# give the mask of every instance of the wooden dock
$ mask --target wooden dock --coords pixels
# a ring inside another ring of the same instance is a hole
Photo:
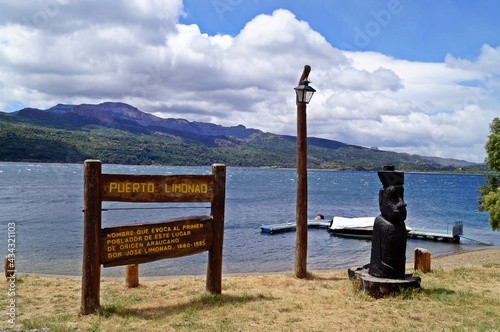
[[[411,239],[438,241],[456,243],[460,243],[462,238],[485,245],[492,245],[492,243],[476,239],[470,236],[463,234],[463,225],[461,222],[453,223],[451,230],[439,230],[423,228],[413,228],[407,233],[407,237]],[[289,222],[289,223],[261,225],[261,233],[272,234],[287,232],[296,230],[296,224]],[[329,229],[331,220],[308,220],[308,228],[320,228]],[[366,237],[363,237],[368,239],[372,237]],[[356,237],[354,234],[352,237]]]
[[[445,231],[427,229],[423,228],[414,228],[407,233],[407,237],[413,239],[431,240],[438,241],[449,242],[460,243],[460,235],[454,235]]]
[[[292,231],[296,231],[296,224],[290,222],[288,223],[279,224],[263,225],[261,227],[261,232],[263,233],[272,234],[285,232]],[[331,220],[308,220],[308,228],[323,228],[327,229],[330,225]]]
[[[430,229],[422,228],[414,228],[408,232],[408,238],[417,239],[439,241],[447,242],[460,243],[461,239],[466,239],[480,244],[487,245],[494,245],[489,242],[476,239],[468,235],[463,234],[463,224],[460,222],[458,222],[453,224],[451,232],[447,230],[446,231]]]

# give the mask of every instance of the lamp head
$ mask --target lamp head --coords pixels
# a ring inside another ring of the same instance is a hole
[[[294,88],[296,92],[297,101],[299,102],[308,104],[316,90],[310,86],[309,85],[310,81],[307,79],[303,80],[300,85]]]

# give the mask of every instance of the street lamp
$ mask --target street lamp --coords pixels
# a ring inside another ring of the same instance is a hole
[[[299,86],[295,87],[296,94],[297,116],[297,186],[296,209],[296,236],[295,259],[295,274],[297,278],[303,278],[307,277],[307,250],[308,234],[307,215],[308,203],[307,180],[307,135],[306,112],[307,105],[311,99],[316,90],[309,86],[308,76],[311,69],[310,65],[306,65],[299,80]]]
[[[309,86],[310,81],[306,78],[306,79],[302,81],[300,85],[294,88],[296,92],[297,100],[298,103],[304,103],[308,104],[310,101],[313,95],[316,90],[313,88]]]

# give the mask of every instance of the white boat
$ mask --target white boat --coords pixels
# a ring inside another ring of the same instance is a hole
[[[332,234],[344,236],[348,237],[365,238],[370,238],[372,237],[374,222],[376,217],[362,217],[354,218],[338,217],[334,217],[332,221],[328,230]],[[413,231],[410,227],[406,226],[407,232],[409,233]]]
[[[341,217],[335,216],[332,221],[328,231],[333,234],[338,235],[350,237],[367,238],[371,238],[372,236],[375,217],[365,217],[351,218]]]

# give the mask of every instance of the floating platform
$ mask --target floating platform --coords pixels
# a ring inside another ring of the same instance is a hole
[[[463,224],[460,222],[456,222],[452,227],[451,232],[447,230],[440,230],[421,228],[412,228],[407,232],[407,237],[411,239],[429,240],[456,243],[460,243],[461,238],[485,245],[493,245],[492,243],[476,239],[470,236],[463,234]],[[287,232],[296,230],[296,223],[288,223],[264,225],[261,226],[261,233],[273,234]],[[330,228],[331,220],[308,220],[308,228],[321,228],[328,229]],[[344,237],[371,239],[371,234],[343,234],[332,232],[330,233],[332,234]]]
[[[264,225],[261,226],[261,232],[264,233],[272,234],[285,232],[292,231],[296,231],[296,223],[291,223]],[[323,228],[327,229],[330,225],[331,220],[307,220],[308,228]]]
[[[460,243],[460,235],[458,234],[449,233],[446,231],[435,230],[422,228],[413,228],[407,233],[407,237],[413,239],[431,240],[438,241],[449,242]]]
[[[481,244],[486,245],[493,245],[492,243],[476,239],[470,236],[463,234],[463,224],[460,222],[458,222],[453,224],[451,232],[431,229],[421,228],[413,228],[407,233],[408,238],[417,239],[439,241],[447,242],[460,243],[462,238]]]

